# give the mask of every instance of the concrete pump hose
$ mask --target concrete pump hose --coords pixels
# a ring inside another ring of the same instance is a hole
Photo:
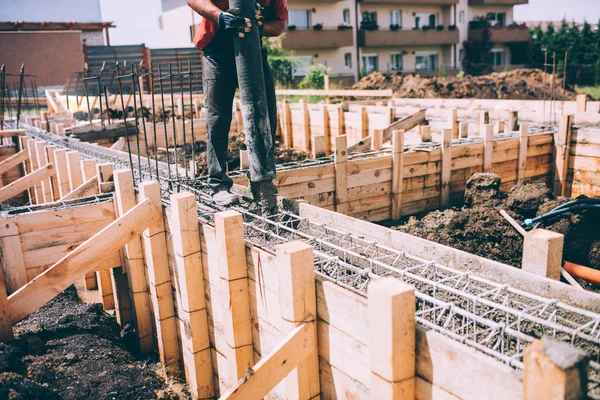
[[[587,281],[594,284],[600,285],[600,270],[598,270],[577,264],[569,262],[564,262],[564,268],[567,272],[573,276]]]

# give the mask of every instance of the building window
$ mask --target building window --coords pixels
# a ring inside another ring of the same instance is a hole
[[[293,77],[305,77],[309,68],[312,64],[313,58],[312,56],[290,56],[289,59],[293,62],[292,73]]]
[[[429,52],[416,52],[416,64],[415,69],[418,71],[433,71],[437,70],[438,64],[438,52],[433,53]]]
[[[495,67],[504,67],[505,65],[505,53],[504,49],[492,49],[491,55],[492,57],[492,65]]]
[[[363,55],[362,59],[363,61],[364,72],[367,74],[374,73],[372,72],[378,71],[378,56],[376,55]]]
[[[347,69],[351,69],[352,67],[352,54],[350,53],[345,53],[344,57],[345,63],[345,68]]]
[[[390,12],[390,27],[393,27],[397,29],[402,27],[402,15],[401,11],[397,10],[393,10],[391,11]]]
[[[424,26],[428,26],[429,28],[434,29],[437,25],[437,14],[433,13],[416,13],[415,18],[415,27],[419,29],[419,28],[423,28]]]
[[[377,12],[363,12],[362,15],[361,25],[361,29],[371,30],[376,29],[378,28],[377,19]]]
[[[392,53],[391,56],[391,70],[394,71],[402,71],[403,67],[403,55],[400,53]]]
[[[461,24],[465,22],[465,13],[464,11],[460,11],[459,14],[459,23],[461,23]]]
[[[311,25],[310,24],[310,10],[288,10],[288,25],[294,26],[298,29],[309,29]]]
[[[343,24],[346,25],[351,25],[350,16],[350,10],[348,9],[344,9],[343,12]]]
[[[506,26],[506,13],[502,12],[488,12],[486,15],[486,20],[489,21],[491,26],[495,26],[504,27]]]

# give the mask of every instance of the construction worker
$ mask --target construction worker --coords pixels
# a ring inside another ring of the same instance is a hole
[[[253,22],[248,19],[237,16],[238,10],[229,9],[228,0],[187,0],[187,5],[203,17],[194,39],[195,45],[203,51],[203,88],[205,101],[207,124],[207,158],[209,178],[208,182],[214,202],[225,207],[237,203],[238,197],[230,192],[233,183],[231,178],[227,176],[228,135],[232,119],[233,100],[237,86],[237,76],[233,37],[250,31]],[[265,133],[253,138],[247,138],[248,150],[256,155],[255,159],[268,161],[252,167],[250,171],[260,171],[250,177],[250,189],[255,199],[270,208],[276,207],[276,188],[272,181],[276,176],[274,165],[274,148],[277,114],[274,80],[263,50],[263,66],[269,117],[271,129],[270,137]],[[263,37],[276,37],[282,34],[286,27],[287,13],[287,0],[258,0],[255,18]]]

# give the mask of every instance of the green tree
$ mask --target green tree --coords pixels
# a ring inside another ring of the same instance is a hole
[[[284,87],[288,87],[292,84],[294,63],[290,57],[293,53],[286,49],[284,49],[275,41],[270,40],[264,36],[262,40],[263,49],[266,53],[268,62],[272,71],[275,82],[280,86]]]
[[[316,64],[308,68],[306,75],[299,85],[301,89],[324,89],[325,83],[325,75],[330,75],[330,69],[322,64]]]

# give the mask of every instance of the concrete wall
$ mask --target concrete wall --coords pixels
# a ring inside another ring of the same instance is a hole
[[[48,22],[68,22],[75,21],[80,23],[101,22],[102,18],[99,0],[0,0],[0,20],[5,21]]]
[[[201,17],[186,5],[186,6],[175,8],[161,14],[162,24],[162,34],[165,47],[190,47],[194,46],[190,32],[190,27],[192,26],[197,27],[201,20]]]
[[[38,32],[0,32],[0,63],[6,64],[7,72],[18,73],[22,64],[25,63],[25,73],[37,75],[36,79],[38,87],[53,85],[63,85],[74,72],[82,70],[84,61],[81,40],[81,31],[40,31]]]

